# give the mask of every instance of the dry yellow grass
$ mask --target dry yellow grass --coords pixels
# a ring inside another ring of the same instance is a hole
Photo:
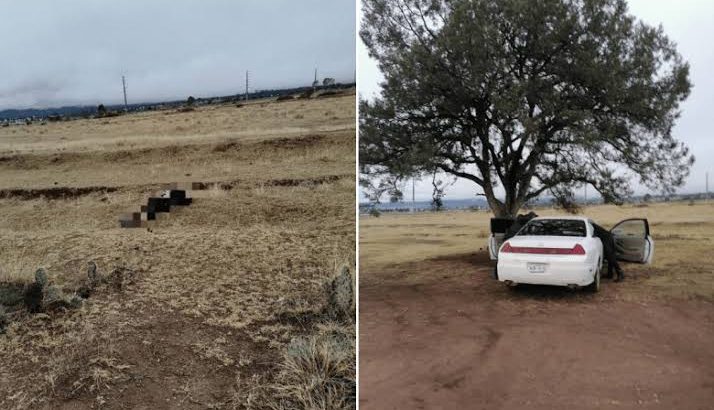
[[[354,96],[336,98],[292,101],[277,103],[254,103],[238,108],[232,105],[202,107],[189,113],[161,112],[141,113],[107,119],[81,120],[26,126],[0,128],[0,188],[38,188],[60,186],[121,186],[170,182],[236,179],[253,181],[268,178],[304,178],[318,175],[341,174],[351,171],[344,166],[345,162],[354,162],[353,150],[344,150],[344,139],[354,135]],[[287,112],[302,112],[303,119],[293,120]],[[325,140],[320,144],[309,144],[314,135]],[[289,143],[294,137],[305,142]]]
[[[276,103],[254,102],[238,109],[233,105],[202,107],[190,113],[152,112],[106,119],[76,121],[0,129],[0,267],[0,281],[30,281],[35,269],[41,266],[48,270],[50,281],[70,292],[85,278],[87,262],[93,259],[104,276],[115,266],[126,266],[136,273],[136,282],[119,291],[108,286],[101,286],[80,310],[35,317],[17,311],[5,335],[0,335],[0,408],[51,407],[51,400],[68,399],[78,407],[118,408],[148,403],[163,408],[246,407],[257,397],[252,388],[273,383],[285,348],[294,337],[319,331],[310,320],[297,326],[290,317],[321,309],[321,283],[342,264],[355,265],[354,170],[355,94],[335,98]],[[231,181],[233,189],[197,192],[193,205],[164,215],[147,229],[119,229],[117,218],[124,212],[135,211],[162,182]],[[82,194],[66,199],[44,199],[36,189],[106,186],[117,191]],[[78,332],[85,332],[87,346],[82,347]]]
[[[354,125],[354,93],[351,97],[328,98],[313,100],[298,100],[276,103],[266,100],[251,101],[239,108],[232,104],[199,107],[190,112],[179,112],[175,110],[153,111],[111,118],[79,120],[15,127],[0,128],[0,156],[8,154],[50,154],[70,152],[91,152],[122,151],[179,144],[210,143],[235,138],[249,142],[275,138],[343,130]]]
[[[714,301],[714,268],[709,260],[714,238],[714,203],[699,202],[691,206],[683,203],[652,204],[647,207],[621,206],[594,206],[585,208],[582,213],[608,228],[624,218],[643,217],[648,219],[656,245],[654,263],[650,266],[625,264],[626,272],[635,274],[643,280],[625,282],[622,287],[634,298],[663,296],[681,298],[701,298]],[[486,249],[491,214],[486,212],[453,211],[440,213],[396,214],[384,214],[380,217],[360,217],[360,263],[361,281],[380,281],[379,272],[393,266],[448,255],[461,254]],[[558,215],[560,211],[549,209],[535,210],[540,215]]]

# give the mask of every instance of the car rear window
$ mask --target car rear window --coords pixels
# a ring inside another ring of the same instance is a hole
[[[545,219],[541,220],[532,220],[521,229],[517,235],[522,236],[561,236],[586,237],[586,227],[584,221],[579,220],[561,219]]]

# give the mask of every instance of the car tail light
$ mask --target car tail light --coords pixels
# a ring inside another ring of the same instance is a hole
[[[569,254],[578,255],[584,255],[586,254],[585,250],[580,244],[576,244],[571,250],[571,253]]]
[[[508,253],[512,253],[514,252],[512,247],[511,247],[510,243],[507,242],[502,246],[501,251],[501,252]]]
[[[586,253],[584,248],[580,244],[576,244],[573,248],[559,248],[537,247],[515,247],[510,245],[510,243],[506,242],[501,249],[501,252],[508,253],[540,254],[561,255],[585,255]]]

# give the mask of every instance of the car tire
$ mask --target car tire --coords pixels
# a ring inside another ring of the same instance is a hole
[[[596,273],[594,276],[594,280],[593,281],[590,285],[586,286],[586,290],[592,293],[596,293],[600,290],[601,272],[601,263],[599,263],[597,268]]]

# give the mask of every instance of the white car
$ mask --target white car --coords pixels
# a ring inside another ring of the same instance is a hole
[[[520,229],[516,235],[501,244],[497,252],[497,279],[509,285],[515,285],[520,283],[565,286],[573,288],[587,287],[593,291],[599,290],[601,270],[603,263],[603,245],[600,239],[594,236],[593,221],[584,217],[560,216],[558,217],[538,217],[531,220]],[[647,219],[628,219],[617,224],[611,231],[615,241],[617,258],[621,260],[643,263],[651,263],[654,251],[654,243],[650,235]],[[489,247],[495,242],[493,236],[489,243]]]

